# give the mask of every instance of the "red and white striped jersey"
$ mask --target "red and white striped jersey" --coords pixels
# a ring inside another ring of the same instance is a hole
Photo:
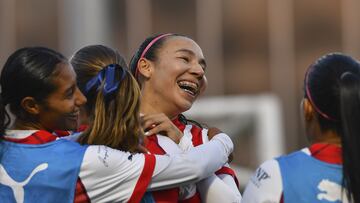
[[[228,154],[232,151],[233,145],[229,137],[223,134],[216,135],[215,141],[206,146],[197,148],[177,156],[162,156],[142,154],[133,154],[113,149],[100,145],[91,145],[86,149],[80,169],[78,180],[76,185],[74,202],[139,202],[147,189],[149,191],[154,190],[165,189],[196,182],[212,174],[215,170],[226,162]],[[17,130],[8,130],[5,137],[7,141],[25,144],[42,144],[51,142],[59,138],[50,133],[41,134],[40,131]],[[209,153],[218,158],[205,159],[196,158],[197,154]]]

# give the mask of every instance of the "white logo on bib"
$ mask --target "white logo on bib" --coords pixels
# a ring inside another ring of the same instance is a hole
[[[27,178],[22,182],[17,182],[10,177],[3,166],[0,163],[0,183],[4,185],[9,186],[12,190],[14,194],[15,199],[17,203],[23,203],[24,201],[24,188],[23,188],[30,180],[35,174],[43,170],[47,169],[48,165],[47,163],[43,163],[43,164],[38,165],[31,173],[28,178]]]
[[[323,179],[318,185],[318,189],[322,192],[317,195],[317,199],[320,200],[326,200],[332,202],[339,201],[343,201],[343,203],[348,203],[348,200],[346,196],[346,192],[345,189],[342,193],[342,189],[341,185],[338,184],[327,179]]]

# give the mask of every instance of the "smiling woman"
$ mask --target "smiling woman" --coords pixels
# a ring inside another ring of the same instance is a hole
[[[206,84],[204,81],[206,65],[204,57],[201,48],[191,39],[183,36],[172,34],[161,35],[151,43],[143,42],[151,47],[141,49],[141,56],[138,52],[134,57],[130,65],[142,89],[144,103],[141,108],[149,114],[151,110],[155,113],[161,112],[172,118],[189,109],[199,95]]]
[[[130,64],[131,71],[136,78],[141,88],[142,99],[140,108],[147,137],[146,146],[152,153],[159,154],[171,154],[175,151],[169,143],[164,135],[179,143],[179,147],[183,150],[187,150],[195,146],[200,145],[209,141],[213,135],[213,132],[219,132],[219,130],[213,128],[209,129],[203,128],[195,122],[191,122],[184,117],[182,113],[190,109],[192,105],[202,92],[206,89],[207,83],[205,73],[207,65],[202,50],[196,42],[188,37],[176,34],[160,34],[160,35],[149,37],[142,43],[133,57]],[[235,174],[232,169],[227,166],[216,172],[220,176],[213,176],[195,186],[191,186],[184,188],[175,188],[165,191],[160,191],[153,194],[156,201],[160,202],[164,201],[168,202],[182,200],[186,202],[240,202],[241,196],[237,187]],[[200,190],[200,194],[196,192]]]
[[[49,49],[39,47],[37,48],[28,48],[20,49],[12,55],[4,66],[3,72],[1,78],[2,95],[4,104],[10,104],[10,109],[16,116],[14,128],[21,130],[31,130],[36,129],[49,130],[56,129],[73,130],[77,128],[77,122],[79,114],[79,107],[85,103],[86,99],[81,93],[76,85],[76,75],[74,71],[67,61],[65,57]],[[29,117],[34,119],[29,123]],[[46,57],[49,55],[53,57]],[[39,61],[34,61],[36,59]]]

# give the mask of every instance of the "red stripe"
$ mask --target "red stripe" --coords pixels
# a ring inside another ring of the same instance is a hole
[[[333,144],[321,143],[318,143],[311,145],[309,148],[310,151],[312,156],[317,159],[323,161],[327,163],[333,164],[337,164],[341,165],[342,163],[342,151],[341,147]]]
[[[229,175],[233,177],[236,184],[239,189],[239,182],[233,169],[232,169],[228,167],[223,166],[222,168],[215,172],[216,175],[225,174]]]
[[[84,124],[80,125],[80,127],[75,131],[78,132],[83,132],[90,126]]]
[[[284,197],[283,193],[281,194],[280,203],[284,203]]]
[[[192,141],[194,146],[197,146],[203,144],[202,135],[202,129],[194,125],[192,125],[191,133],[192,135]]]
[[[153,172],[155,167],[156,161],[155,156],[150,154],[144,154],[145,158],[145,160],[144,167],[140,176],[135,186],[135,188],[128,202],[129,203],[136,203],[140,202],[142,198],[145,193],[148,186],[151,180]]]
[[[178,202],[179,190],[179,188],[173,188],[171,189],[163,190],[152,192],[152,195],[156,203],[168,203],[172,202],[174,203]],[[145,140],[145,147],[153,154],[157,154],[162,155],[166,154],[166,151],[159,145],[157,135],[150,135],[152,136],[147,136]]]
[[[156,203],[177,203],[179,198],[179,188],[172,188],[174,189],[169,189],[157,191],[152,192],[152,195]]]
[[[183,132],[186,126],[186,125],[179,120],[179,117],[178,117],[175,119],[171,121],[175,124],[175,127],[176,125],[178,129],[182,132]]]
[[[157,135],[150,135],[152,136],[147,136],[145,139],[145,146],[151,153],[156,154],[163,155],[167,153],[165,151],[158,143]]]
[[[78,178],[76,185],[74,201],[74,203],[89,203],[91,202],[89,197],[83,184],[80,178]]]
[[[201,203],[201,200],[199,192],[197,191],[193,196],[187,199],[179,201],[179,203]]]
[[[14,138],[7,137],[3,138],[8,141],[23,144],[42,144],[50,142],[56,140],[57,137],[49,132],[44,130],[40,130],[38,131],[37,131],[25,138],[18,139]]]
[[[53,132],[59,137],[63,137],[71,135],[71,132],[70,131],[56,130]]]

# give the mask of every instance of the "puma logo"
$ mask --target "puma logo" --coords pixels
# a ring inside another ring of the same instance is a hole
[[[48,165],[47,163],[43,163],[43,164],[38,165],[31,173],[28,178],[21,182],[17,182],[10,177],[4,167],[0,164],[0,183],[4,185],[9,186],[12,190],[14,194],[15,199],[17,203],[23,203],[24,201],[24,187],[30,180],[35,174],[46,169],[47,169]]]
[[[342,186],[338,184],[327,179],[323,179],[320,183],[319,182],[318,189],[322,192],[317,195],[317,199],[320,200],[326,200],[332,202],[338,201],[342,201],[344,203],[348,203],[348,200],[346,196],[346,190],[342,191]]]

